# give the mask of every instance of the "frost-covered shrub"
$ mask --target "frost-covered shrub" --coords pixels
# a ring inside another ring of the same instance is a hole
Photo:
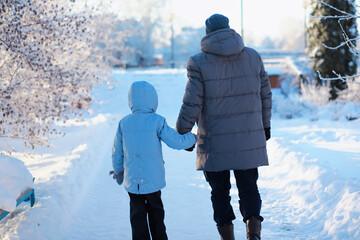
[[[358,78],[356,79],[357,83],[348,83],[348,88],[343,91],[339,93],[339,100],[343,102],[350,102],[348,101],[358,102],[360,105],[360,79]]]
[[[287,63],[281,85],[281,89],[272,89],[273,95],[273,107],[272,111],[275,117],[276,116],[289,119],[294,118],[304,117],[314,121],[320,119],[345,120],[355,120],[360,118],[360,84],[354,83],[348,83],[349,87],[339,93],[339,97],[334,101],[328,101],[330,97],[329,86],[317,86],[311,78],[312,76],[299,61],[293,61],[291,64]]]
[[[129,35],[134,33],[134,26],[135,24],[133,20],[129,19],[120,20],[117,16],[111,13],[102,12],[92,15],[91,22],[91,27],[94,31],[93,40],[95,43],[92,49],[92,55],[98,57],[98,62],[104,62],[110,66],[115,67],[125,67],[127,58],[131,54],[132,50],[129,46],[125,46],[126,41]]]
[[[98,82],[103,72],[106,68],[103,59],[95,45],[95,35],[96,31],[93,27],[91,17],[79,12],[73,13],[70,1],[58,0],[2,0],[0,4],[0,131],[0,137],[21,138],[32,145],[46,143],[50,133],[60,133],[51,125],[55,121],[67,119],[70,112],[75,113],[87,108],[91,100],[90,95],[92,85]]]
[[[272,113],[276,116],[278,116],[282,118],[291,119],[301,117],[308,112],[312,110],[305,105],[304,105],[298,94],[292,93],[286,96],[279,91],[280,90],[273,89],[272,91],[273,93],[272,98],[273,104]]]
[[[302,84],[301,86],[301,90],[302,98],[310,103],[314,104],[318,106],[324,106],[328,103],[329,97],[330,99],[329,87],[325,86],[317,86],[313,84]]]

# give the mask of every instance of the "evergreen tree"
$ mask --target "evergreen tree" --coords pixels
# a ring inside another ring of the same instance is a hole
[[[308,53],[312,58],[313,71],[319,71],[322,77],[327,78],[333,78],[337,76],[332,72],[334,71],[342,76],[351,76],[356,74],[357,70],[357,58],[351,49],[345,44],[339,48],[333,49],[323,46],[323,44],[330,47],[337,47],[346,41],[345,36],[348,36],[349,39],[354,39],[358,37],[357,25],[355,15],[356,11],[355,0],[323,0],[323,3],[316,1],[312,1],[311,5],[312,11],[311,15],[319,18],[310,18],[309,24],[307,29],[308,37]],[[338,95],[337,92],[343,90],[347,87],[346,83],[341,80],[336,80],[334,81],[330,81],[331,92],[331,100],[336,99]],[[322,85],[323,83],[321,79],[317,76],[317,84]],[[356,47],[356,40],[350,42]],[[347,15],[347,19],[343,17]]]

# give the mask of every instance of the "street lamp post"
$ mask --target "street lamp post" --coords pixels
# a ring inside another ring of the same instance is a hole
[[[171,68],[175,68],[174,51],[174,30],[173,21],[174,17],[172,12],[170,16],[171,20],[171,53],[170,58]]]
[[[307,42],[307,9],[309,5],[308,1],[304,0],[303,2],[304,12],[304,45],[305,51],[306,51],[308,43]]]
[[[244,40],[244,34],[243,19],[243,0],[241,0],[241,35]]]

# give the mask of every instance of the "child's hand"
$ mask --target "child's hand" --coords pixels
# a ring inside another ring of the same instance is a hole
[[[187,149],[184,150],[187,151],[192,152],[195,147],[195,143],[193,146]]]
[[[109,175],[113,174],[113,179],[115,179],[118,184],[121,185],[123,182],[124,174],[123,170],[122,172],[118,172],[110,171]]]
[[[115,173],[117,172],[115,172],[113,176],[113,179],[116,179],[117,182],[120,186],[123,182],[124,176],[124,172]]]

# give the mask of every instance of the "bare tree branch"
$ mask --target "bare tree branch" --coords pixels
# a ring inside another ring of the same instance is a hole
[[[318,71],[317,71],[319,78],[323,81],[333,81],[340,80],[344,82],[358,84],[360,84],[360,82],[354,81],[355,78],[359,78],[360,76],[360,74],[351,76],[342,76],[334,71],[332,71],[336,76],[337,74],[337,77],[331,78],[326,78],[322,77],[320,72]],[[349,79],[354,79],[351,81],[347,80]]]
[[[343,39],[341,43],[336,46],[330,46],[324,43],[320,44],[327,49],[334,50],[340,49],[342,47],[347,46],[351,54],[358,57],[359,53],[356,47],[356,43],[360,38],[360,37],[356,37],[350,38],[343,25],[342,22],[347,20],[351,20],[355,19],[360,18],[360,15],[354,13],[350,13],[333,6],[321,0],[315,0],[314,2],[318,3],[327,7],[343,15],[325,16],[311,16],[311,18],[324,19],[339,19],[337,21],[341,31],[341,35]],[[326,78],[322,77],[319,71],[317,71],[320,81],[337,81],[339,80],[343,82],[350,83],[360,84],[360,83],[354,80],[355,78],[359,78],[360,74],[348,76],[344,76],[334,71],[331,72],[337,77],[331,78]],[[359,7],[358,5],[354,5],[354,7]]]
[[[334,10],[346,15],[347,16],[352,16],[352,15],[344,11],[334,7],[334,6],[331,5],[320,0],[317,0],[315,1],[326,6]]]

